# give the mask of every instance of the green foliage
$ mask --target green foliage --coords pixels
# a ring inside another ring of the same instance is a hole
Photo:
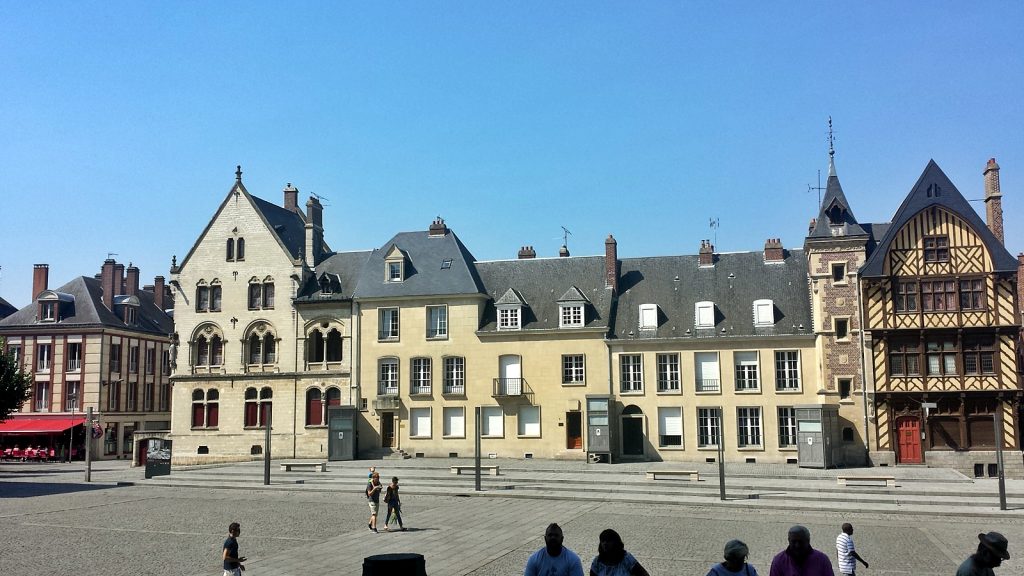
[[[22,404],[29,399],[31,392],[31,374],[23,372],[8,352],[5,339],[0,336],[0,421],[6,420],[9,415],[19,410]]]

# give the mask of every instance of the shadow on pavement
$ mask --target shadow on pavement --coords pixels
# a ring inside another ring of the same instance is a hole
[[[112,489],[120,486],[105,484],[67,483],[12,482],[1,482],[0,487],[0,499],[11,498],[19,498],[43,496]]]

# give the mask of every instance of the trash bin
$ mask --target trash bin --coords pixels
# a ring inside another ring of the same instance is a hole
[[[414,553],[392,553],[369,556],[364,558],[362,576],[426,576],[425,561],[422,554]]]

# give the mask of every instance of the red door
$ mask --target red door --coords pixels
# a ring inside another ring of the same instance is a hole
[[[917,417],[902,417],[896,420],[897,436],[897,462],[903,464],[919,464],[923,462],[921,448],[921,441],[920,422]]]

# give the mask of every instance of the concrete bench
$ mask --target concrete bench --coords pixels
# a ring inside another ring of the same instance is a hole
[[[327,472],[327,462],[284,462],[280,464],[281,470],[289,472],[293,470],[307,470],[317,472]]]
[[[450,467],[451,473],[461,475],[465,471],[473,474],[476,470],[476,465],[454,465]],[[482,474],[487,473],[495,476],[499,475],[499,466],[495,465],[482,465],[480,468]]]
[[[646,479],[656,480],[660,477],[665,478],[675,478],[688,477],[689,480],[695,482],[699,481],[699,471],[669,470],[648,470],[646,473]]]
[[[884,482],[886,487],[897,487],[896,480],[893,476],[881,475],[873,475],[869,476],[863,475],[841,475],[837,476],[837,485],[846,486],[851,482]]]

